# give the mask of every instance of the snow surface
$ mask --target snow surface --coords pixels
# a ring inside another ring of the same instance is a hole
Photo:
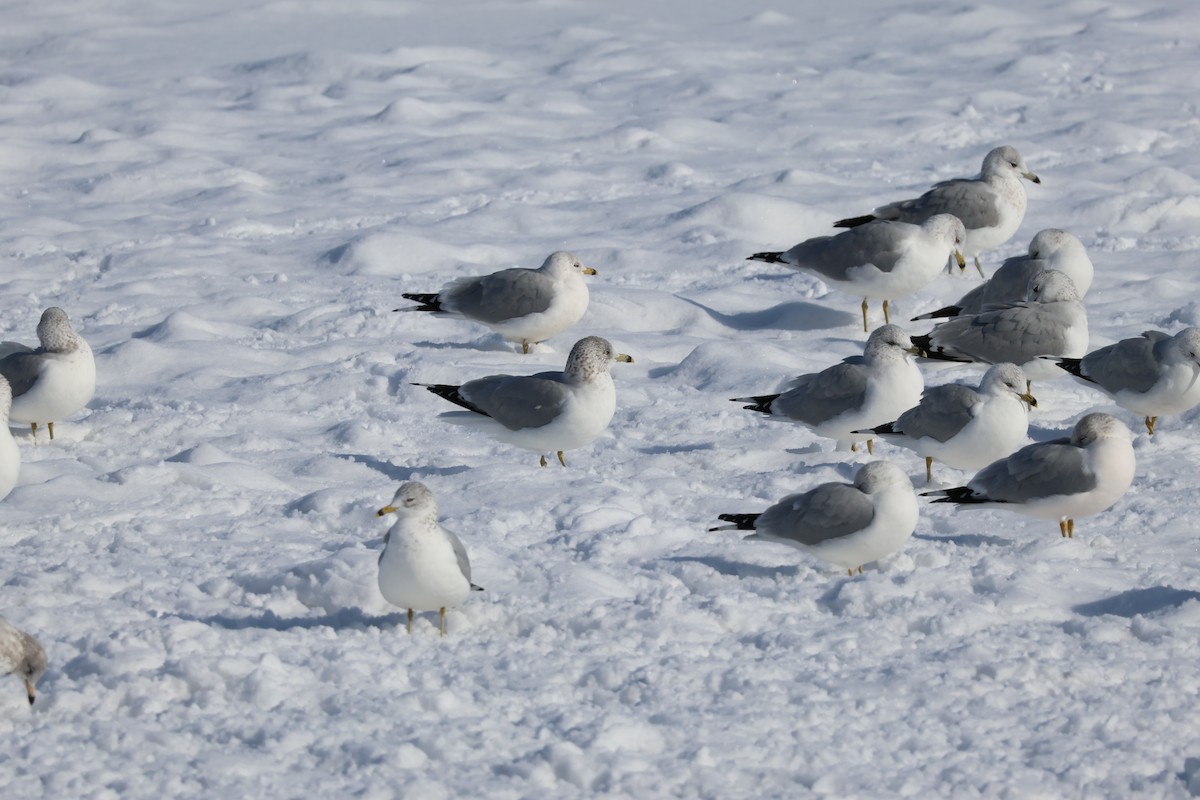
[[[35,445],[21,429],[22,479],[0,508],[0,613],[41,638],[51,662],[32,710],[14,678],[0,679],[0,794],[4,797],[319,797],[1185,797],[1200,792],[1200,552],[1198,546],[1200,411],[1161,420],[1153,439],[1138,431],[1135,486],[1109,513],[1080,521],[1075,541],[1061,540],[1054,523],[925,505],[912,542],[856,578],[786,548],[705,532],[721,512],[759,511],[785,494],[851,475],[864,458],[728,403],[862,350],[858,299],[744,257],[831,232],[831,222],[975,170],[990,147],[1012,143],[1040,177],[1018,236],[983,260],[992,269],[1048,226],[1080,236],[1098,269],[1088,300],[1093,348],[1143,331],[1200,324],[1196,271],[1200,221],[1199,4],[1166,1],[1021,0],[987,5],[931,0],[708,4],[671,0],[460,2],[0,0],[0,256],[5,264],[0,339],[29,340],[44,307],[62,305],[96,352],[100,387],[86,412],[56,424],[56,442]],[[538,468],[536,456],[436,420],[445,403],[410,384],[560,366],[575,338],[601,334],[638,361],[614,367],[619,406],[609,433],[559,467]],[[479,326],[392,311],[404,291],[435,291],[450,278],[540,261],[564,248],[600,269],[584,321],[526,357]],[[371,516],[405,479],[427,482],[487,590],[451,612],[444,640],[425,614],[411,637],[376,588],[375,561],[387,523]],[[1067,378],[1039,384],[1031,435],[1045,439],[1094,408],[1139,420]],[[968,270],[893,306],[900,319],[952,302],[978,281]],[[908,451],[881,445],[920,484],[924,465]],[[930,367],[928,380],[978,379],[975,370]],[[939,487],[970,477],[939,466]]]

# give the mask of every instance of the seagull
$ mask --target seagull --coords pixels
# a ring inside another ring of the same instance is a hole
[[[16,674],[24,681],[29,703],[34,704],[36,697],[36,685],[46,671],[47,661],[44,649],[32,635],[13,626],[0,616],[0,675]]]
[[[1088,325],[1086,311],[1070,278],[1058,270],[1042,270],[1029,281],[1029,300],[1006,305],[991,307],[975,315],[957,316],[937,325],[928,335],[913,336],[913,342],[931,359],[992,364],[1010,362],[1021,366],[1029,381],[1048,379],[1059,374],[1053,361],[1041,356],[1080,357],[1086,352],[1088,341]]]
[[[832,236],[816,237],[800,243],[785,252],[776,251],[756,253],[746,259],[776,263],[814,275],[844,292],[862,296],[863,331],[869,330],[867,321],[868,299],[882,300],[885,323],[890,322],[888,299],[905,297],[922,288],[936,278],[952,253],[962,262],[961,250],[966,236],[962,222],[949,214],[939,214],[915,224],[904,221],[878,221]]]
[[[65,310],[52,306],[43,312],[37,328],[40,345],[36,350],[15,342],[0,343],[0,372],[10,385],[13,398],[9,419],[14,422],[29,423],[35,439],[39,422],[47,423],[50,439],[54,438],[54,420],[63,419],[83,408],[94,396],[96,375],[92,351],[86,342],[72,327]]]
[[[9,415],[12,403],[12,393],[11,388],[6,379],[0,374],[0,499],[7,497],[17,483],[21,462],[19,449],[12,435],[8,425]]]
[[[981,380],[978,389],[962,384],[945,384],[927,388],[918,404],[901,414],[896,421],[860,432],[876,435],[892,443],[911,449],[925,458],[927,481],[932,479],[932,463],[935,458],[956,469],[976,470],[1015,451],[1027,437],[1029,408],[1037,406],[1037,401],[1028,390],[1025,374],[1019,367],[1009,362],[991,366]]]
[[[863,565],[880,559],[898,550],[907,542],[915,528],[919,512],[911,481],[903,471],[889,461],[875,461],[862,465],[852,484],[835,482],[822,484],[806,492],[787,496],[761,513],[718,515],[720,520],[734,523],[709,530],[753,530],[746,540],[762,540],[786,544],[846,569],[850,575],[861,573]]]
[[[1026,299],[1029,280],[1038,272],[1044,269],[1058,270],[1070,277],[1081,297],[1085,296],[1094,279],[1094,268],[1083,244],[1077,237],[1063,230],[1050,228],[1040,231],[1031,241],[1026,255],[1015,256],[1005,260],[989,280],[973,289],[952,305],[916,317],[911,321],[977,314],[994,305],[1012,304]]]
[[[733,398],[733,402],[748,403],[744,408],[805,425],[819,436],[850,442],[852,451],[857,449],[855,442],[866,440],[869,453],[873,451],[870,431],[863,435],[857,432],[892,420],[919,401],[923,387],[923,378],[912,356],[920,352],[902,329],[895,325],[885,325],[872,332],[865,345],[863,356],[850,357],[818,373],[805,374],[793,379],[782,393],[758,396]]]
[[[462,604],[472,591],[484,591],[472,582],[468,556],[464,546],[457,536],[439,525],[437,503],[432,493],[423,483],[412,481],[402,484],[395,493],[391,503],[378,510],[377,517],[395,513],[398,518],[384,537],[384,547],[379,557],[378,585],[384,598],[390,603],[407,609],[407,632],[411,635],[414,611],[439,610],[439,633],[444,637],[446,630],[446,608]]]
[[[1104,391],[1121,407],[1144,416],[1144,422],[1150,436],[1154,435],[1156,422],[1160,415],[1179,413],[1200,405],[1200,328],[1190,327],[1174,335],[1155,330],[1146,331],[1139,337],[1128,338],[1089,353],[1082,358],[1059,358],[1056,363],[1072,375]]]
[[[438,293],[427,294],[405,293],[401,295],[421,305],[393,311],[427,311],[478,322],[494,330],[506,339],[521,343],[523,353],[528,353],[530,344],[538,343],[563,332],[582,318],[589,303],[589,293],[582,275],[597,275],[596,269],[582,265],[579,259],[569,252],[559,251],[551,254],[538,269],[511,268],[484,276],[462,278],[449,283]]]
[[[1105,413],[1091,413],[1079,419],[1069,437],[1031,444],[985,467],[965,486],[923,493],[922,496],[938,496],[934,503],[952,503],[964,506],[1003,508],[1041,519],[1057,519],[1062,537],[1073,537],[1076,518],[1094,515],[1111,507],[1128,490],[1134,477],[1135,459],[1129,429],[1117,419]]]
[[[547,464],[545,453],[555,451],[561,464],[565,467],[564,451],[584,446],[599,436],[607,427],[615,411],[615,389],[609,370],[613,362],[633,362],[632,356],[615,352],[610,342],[598,336],[589,336],[578,341],[572,349],[562,372],[544,372],[529,376],[495,375],[476,379],[461,385],[416,384],[468,410],[441,414],[448,421],[478,427],[499,440],[541,454],[540,462],[543,467]]]
[[[1011,146],[1001,146],[990,151],[984,158],[980,175],[974,178],[959,178],[938,183],[918,198],[895,202],[876,208],[872,214],[840,220],[834,223],[835,227],[853,228],[880,219],[920,223],[934,215],[948,213],[959,217],[966,229],[966,242],[963,253],[974,257],[976,267],[982,276],[983,271],[978,258],[979,253],[999,246],[1012,237],[1020,226],[1027,206],[1027,197],[1021,178],[1040,184],[1040,178],[1029,170],[1019,152]]]

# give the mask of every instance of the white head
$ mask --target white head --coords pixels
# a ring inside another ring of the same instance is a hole
[[[1190,327],[1175,334],[1170,341],[1172,345],[1170,349],[1176,353],[1179,360],[1184,363],[1191,362],[1200,368],[1200,328]]]
[[[397,514],[400,518],[427,517],[437,518],[437,507],[436,500],[433,494],[424,484],[414,481],[402,483],[395,493],[391,503],[378,510],[376,516],[382,516],[393,513]]]
[[[872,494],[892,487],[905,487],[912,492],[911,480],[898,466],[888,461],[876,461],[865,464],[856,474],[854,482],[855,487],[866,494]]]
[[[1034,183],[1041,183],[1040,178],[1029,170],[1019,152],[1013,146],[1001,146],[992,150],[985,156],[981,170],[984,177],[995,175],[1006,175],[1016,177],[1022,177]]]
[[[957,257],[961,268],[965,263],[962,254],[966,236],[965,226],[958,217],[950,214],[937,214],[928,218],[922,225],[927,232],[945,244]]]
[[[616,353],[611,343],[600,336],[589,336],[578,341],[573,347],[568,357],[564,371],[567,375],[576,380],[585,381],[598,374],[607,372],[614,361],[633,362],[633,358],[627,354]]]
[[[1026,375],[1019,365],[1003,362],[991,366],[983,376],[980,383],[980,392],[985,394],[998,395],[1012,394],[1024,401],[1031,407],[1037,407],[1037,401],[1027,389],[1028,383]]]
[[[566,251],[556,251],[548,256],[539,269],[555,277],[561,278],[566,276],[575,274],[596,275],[597,271],[590,267],[585,267],[575,255]]]
[[[903,358],[920,352],[911,339],[898,325],[888,324],[873,330],[864,346],[864,356],[869,362],[881,358]]]
[[[51,352],[63,352],[71,349],[75,346],[78,336],[71,326],[68,316],[63,309],[56,307],[50,307],[43,312],[37,327],[37,333],[42,349]]]
[[[1083,244],[1076,236],[1060,229],[1046,229],[1037,233],[1031,241],[1028,250],[1028,257],[1046,262],[1046,268],[1056,269],[1068,274],[1076,285],[1076,289],[1081,297],[1087,293],[1094,276],[1094,268]]]
[[[1028,284],[1027,299],[1032,302],[1045,303],[1064,301],[1079,301],[1079,295],[1073,281],[1063,272],[1056,270],[1042,270],[1031,277]]]
[[[1098,440],[1111,439],[1122,439],[1130,442],[1132,435],[1128,428],[1116,418],[1108,414],[1102,413],[1092,413],[1083,417],[1076,423],[1071,436],[1071,443],[1079,447],[1085,447]]]

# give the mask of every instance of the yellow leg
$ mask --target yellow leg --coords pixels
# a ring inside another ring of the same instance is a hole
[[[1060,534],[1064,539],[1067,535],[1067,524],[1066,520],[1060,520]]]
[[[47,426],[49,433],[49,437],[52,441],[54,438],[54,422],[48,422]]]
[[[544,454],[540,456],[540,466],[544,468],[545,467],[547,466],[547,461],[545,458]]]
[[[932,476],[931,470],[933,461],[932,457],[926,456],[925,461],[927,476],[927,483],[931,482]]]
[[[31,433],[34,440],[36,443],[38,423],[31,423]]]
[[[529,341],[522,341],[522,348],[523,354],[528,354],[529,350]]]
[[[1067,534],[1068,538],[1073,538],[1074,526],[1074,519],[1067,519]]]
[[[412,631],[412,625],[414,616],[414,612],[411,608],[407,610],[407,633],[411,635]]]
[[[851,447],[850,448],[852,452],[857,452],[857,445],[856,443],[852,441],[851,443]]]
[[[439,626],[440,636],[445,636],[446,630],[445,622],[446,620],[446,610],[444,606],[439,609]]]
[[[1145,422],[1149,435],[1153,436],[1155,432],[1155,427],[1158,416],[1145,416]]]
[[[557,451],[557,455],[558,459],[563,467],[567,466],[565,460],[563,451],[559,450],[561,451]]]
[[[885,319],[885,324],[890,324],[889,307],[889,302],[886,298],[882,303],[882,306]]]
[[[868,302],[866,298],[864,298],[861,305],[863,318],[863,324],[864,332],[869,331],[867,319],[868,311]]]
[[[855,573],[853,568],[849,568],[848,571],[848,576],[853,577]]]
[[[860,566],[858,566],[857,571],[858,574],[862,574],[863,572],[863,568],[860,564]]]
[[[974,258],[974,263],[977,270],[981,278],[986,278],[985,274],[979,259],[977,255]]]
[[[867,439],[866,444],[869,454],[873,455],[873,439]]]

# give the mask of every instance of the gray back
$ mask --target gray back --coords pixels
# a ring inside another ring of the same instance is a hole
[[[807,492],[788,496],[766,510],[757,520],[756,529],[761,533],[811,546],[852,534],[868,526],[876,514],[871,499],[853,486],[842,483],[825,483]]]

